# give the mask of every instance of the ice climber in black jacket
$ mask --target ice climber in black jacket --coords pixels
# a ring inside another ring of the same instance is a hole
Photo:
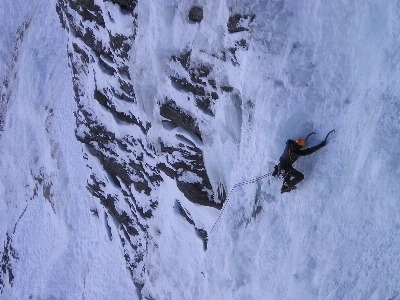
[[[301,156],[305,156],[313,153],[326,145],[326,139],[318,145],[306,149],[302,149],[306,144],[306,139],[300,138],[295,141],[290,139],[286,142],[286,146],[284,151],[280,159],[280,163],[274,167],[275,169],[272,175],[274,176],[278,176],[282,175],[284,179],[283,184],[281,189],[281,193],[289,192],[292,190],[296,189],[296,185],[304,179],[304,175],[300,172],[292,167],[293,163]]]

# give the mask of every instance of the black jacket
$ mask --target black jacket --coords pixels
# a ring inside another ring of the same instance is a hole
[[[283,167],[289,167],[301,156],[305,156],[313,153],[318,150],[324,146],[324,145],[323,141],[321,144],[302,150],[294,140],[289,139],[286,143],[286,146],[284,152],[280,158],[280,165]]]

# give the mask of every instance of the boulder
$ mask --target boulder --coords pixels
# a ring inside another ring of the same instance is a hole
[[[193,6],[190,10],[189,13],[189,17],[188,15],[189,20],[193,21],[198,23],[202,21],[203,17],[203,11],[202,7],[197,6]]]

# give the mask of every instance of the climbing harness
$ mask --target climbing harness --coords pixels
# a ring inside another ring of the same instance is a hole
[[[284,178],[285,176],[289,174],[293,171],[293,167],[289,166],[284,167],[279,164],[274,166],[274,173],[273,171],[272,176],[280,178]]]

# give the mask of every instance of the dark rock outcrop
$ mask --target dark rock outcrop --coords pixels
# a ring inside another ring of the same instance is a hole
[[[168,167],[167,171],[176,179],[177,186],[182,192],[188,200],[195,203],[207,206],[218,208],[222,208],[222,202],[215,198],[212,186],[210,182],[204,165],[204,161],[202,151],[194,145],[189,145],[185,143],[173,144],[168,144],[160,139],[161,151],[167,156],[168,166],[163,166],[164,170]]]
[[[209,78],[212,68],[212,67],[205,64],[192,62],[191,59],[191,51],[187,51],[178,56],[171,56],[172,61],[179,62],[184,69],[186,73],[179,76],[174,75],[170,75],[171,81],[176,88],[187,92],[193,95],[193,98],[197,107],[201,109],[203,113],[214,116],[213,104],[219,98],[217,93],[214,91],[215,87],[210,83],[215,82],[215,78]],[[186,79],[190,77],[190,81]]]
[[[179,210],[180,215],[184,217],[187,221],[189,224],[193,225],[193,226],[196,231],[197,236],[203,241],[203,249],[206,250],[207,250],[208,235],[204,228],[199,228],[196,224],[191,215],[189,211],[183,206],[179,200],[176,200],[176,204]]]
[[[143,116],[137,102],[134,87],[134,82],[129,69],[132,59],[129,55],[136,37],[137,16],[135,12],[137,1],[119,0],[110,0],[120,6],[124,18],[131,18],[132,30],[123,31],[125,26],[118,27],[114,24],[118,19],[112,18],[105,5],[99,0],[58,0],[57,9],[61,23],[69,34],[68,55],[73,75],[73,85],[77,107],[75,114],[76,122],[75,136],[84,146],[89,169],[93,170],[87,184],[87,190],[98,199],[101,206],[92,209],[97,217],[105,215],[109,227],[116,223],[119,236],[111,236],[111,228],[109,234],[111,239],[119,238],[123,248],[125,260],[136,286],[140,289],[143,287],[146,268],[144,260],[149,236],[147,221],[153,216],[159,200],[157,191],[162,181],[161,171],[176,180],[176,185],[189,200],[199,204],[220,208],[224,200],[220,196],[220,192],[214,192],[205,167],[202,150],[190,139],[195,138],[200,144],[202,140],[201,129],[195,116],[196,112],[189,112],[181,107],[173,99],[168,99],[160,105],[160,115],[166,121],[185,130],[187,134],[179,133],[164,141],[160,136],[161,153],[156,152],[147,135],[153,124],[143,120]],[[218,99],[216,81],[211,75],[212,69],[211,65],[193,63],[189,51],[170,59],[183,67],[185,74],[170,75],[171,80],[179,90],[183,90],[192,95],[200,113],[213,114],[213,102]],[[198,23],[202,18],[202,9],[194,9],[190,15]],[[108,22],[112,22],[114,28],[121,28],[121,32],[111,32],[108,28]],[[103,168],[100,172],[91,164],[94,159]],[[129,126],[129,130],[120,130],[119,125]],[[109,218],[113,218],[115,222],[108,222]]]
[[[162,180],[155,158],[154,150],[146,140],[146,135],[151,126],[150,123],[142,121],[137,108],[136,97],[128,66],[130,60],[129,53],[135,37],[136,16],[133,12],[137,2],[133,1],[115,0],[111,1],[121,6],[121,12],[130,16],[133,27],[129,34],[110,32],[107,28],[107,22],[111,22],[106,8],[101,2],[92,0],[84,1],[58,0],[57,11],[66,30],[73,33],[68,54],[73,75],[73,83],[77,105],[76,118],[76,138],[83,143],[88,154],[99,162],[103,169],[103,173],[93,172],[86,187],[90,193],[99,200],[108,215],[114,219],[118,225],[119,237],[124,249],[125,260],[137,287],[142,287],[145,267],[143,259],[146,249],[148,233],[146,227],[146,220],[152,217],[159,200],[152,193],[159,185]],[[129,133],[123,133],[118,130],[117,124],[124,124],[130,126]],[[93,78],[95,88],[90,92],[87,86]]]
[[[120,5],[121,9],[126,10],[132,12],[133,12],[138,2],[137,0],[111,0],[112,2]]]
[[[221,182],[211,182],[205,164],[203,150],[204,123],[213,122],[218,106],[217,101],[229,99],[240,103],[240,96],[236,89],[228,83],[228,78],[216,77],[220,71],[214,62],[240,64],[236,56],[238,52],[247,50],[249,46],[246,35],[255,16],[237,14],[230,17],[225,30],[236,35],[214,53],[193,54],[190,48],[169,58],[169,68],[165,70],[165,77],[170,79],[172,95],[164,94],[152,113],[159,114],[154,119],[161,120],[164,126],[159,136],[149,138],[158,128],[138,104],[140,92],[136,88],[137,84],[131,70],[135,57],[129,57],[136,38],[137,17],[136,10],[137,0],[107,0],[118,5],[120,9],[107,10],[110,4],[100,0],[58,0],[56,8],[62,25],[69,35],[68,52],[77,109],[75,113],[76,123],[75,137],[84,145],[85,156],[92,174],[87,183],[87,189],[100,205],[92,210],[97,217],[105,216],[108,226],[116,226],[117,236],[109,230],[110,239],[119,238],[123,248],[126,264],[137,287],[141,289],[145,283],[146,267],[144,260],[151,235],[148,230],[149,219],[153,217],[159,202],[159,191],[164,174],[175,180],[176,186],[190,202],[220,209],[227,197],[224,187]],[[197,235],[203,240],[206,248],[207,236],[205,229],[198,226],[182,203],[178,203],[179,209],[187,221],[195,226]],[[193,5],[187,18],[192,22],[201,22],[203,18],[203,7]],[[123,14],[124,24],[118,27],[118,13]],[[126,29],[127,17],[133,28]],[[116,222],[108,222],[111,218]]]
[[[255,15],[248,15],[236,14],[231,16],[230,15],[227,25],[229,34],[230,33],[235,33],[243,31],[247,31],[249,30],[248,25],[249,24],[254,21]]]
[[[11,237],[7,232],[6,237],[6,241],[4,241],[4,247],[2,251],[1,261],[0,262],[0,294],[3,289],[4,285],[8,283],[12,286],[13,285],[14,277],[11,262],[18,259],[18,256],[15,250],[13,249],[12,244],[12,239]]]
[[[198,6],[194,6],[190,9],[188,17],[190,21],[196,22],[198,23],[202,21],[203,17],[203,11],[202,7]]]
[[[174,101],[170,99],[166,99],[166,100],[160,107],[160,115],[169,120],[176,125],[181,127],[190,132],[193,132],[201,141],[201,134],[197,123],[194,117],[193,117],[187,112],[182,109],[183,108],[178,107]]]

